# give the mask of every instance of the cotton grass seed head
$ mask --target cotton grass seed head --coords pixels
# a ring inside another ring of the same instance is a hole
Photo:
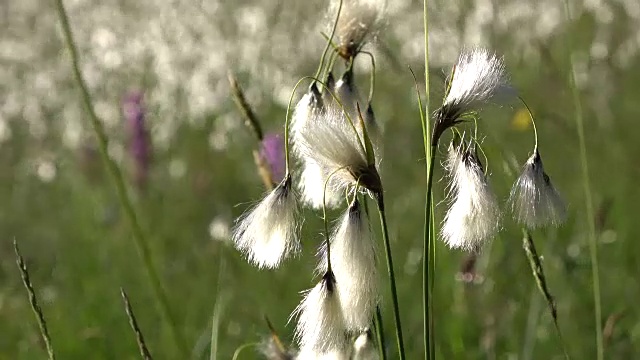
[[[346,332],[344,321],[337,293],[336,280],[332,272],[328,271],[324,275],[319,283],[305,294],[303,300],[293,312],[291,317],[298,316],[298,320],[295,332],[295,338],[301,350],[317,354],[322,354],[339,349],[343,349],[346,340],[345,336]]]
[[[343,193],[333,187],[328,187],[325,195],[324,188],[325,182],[329,174],[325,168],[311,157],[305,156],[303,144],[302,134],[312,128],[312,124],[317,121],[324,111],[325,103],[332,104],[323,99],[328,92],[326,89],[321,93],[315,84],[312,84],[307,92],[296,105],[292,118],[290,138],[293,153],[298,165],[298,170],[296,170],[296,185],[301,195],[301,199],[302,203],[316,209],[321,209],[325,200],[327,207],[332,208],[336,207],[342,198]]]
[[[380,358],[379,354],[376,348],[373,340],[371,331],[367,330],[359,335],[356,339],[354,343],[354,347],[353,360],[379,360]]]
[[[513,92],[508,83],[503,59],[484,49],[475,49],[468,51],[462,51],[447,83],[446,95],[442,107],[435,112],[436,122],[436,128],[433,136],[438,136],[448,128],[461,121],[461,117],[466,114],[477,110],[483,105],[500,95],[505,95]]]
[[[329,106],[333,104],[334,100],[332,92],[336,92],[335,91],[336,82],[332,72],[330,71],[327,75],[325,82],[326,87],[322,87],[321,91],[322,99],[324,106]]]
[[[315,116],[322,112],[323,106],[323,102],[322,95],[314,83],[298,102],[295,106],[291,120],[290,129],[291,130],[290,139],[292,143],[294,152],[296,152],[297,137],[298,137],[300,133]]]
[[[296,197],[292,190],[291,177],[288,176],[262,200],[259,204],[239,218],[233,231],[232,238],[237,249],[245,254],[249,262],[260,268],[277,268],[286,257],[299,250],[299,242],[297,237],[298,223],[298,207]]]
[[[336,41],[339,55],[346,60],[355,57],[365,44],[375,38],[382,22],[382,17],[384,10],[385,2],[381,0],[350,0],[348,1],[343,1],[341,12],[336,27]],[[339,4],[339,0],[332,0],[329,14],[333,20],[337,13]],[[332,20],[331,26],[333,26]]]
[[[356,109],[357,104],[359,101],[359,95],[354,80],[353,69],[348,69],[343,75],[336,83],[334,92],[336,96],[344,108],[345,111],[353,118],[355,118],[357,114]]]
[[[365,114],[363,114],[364,122],[367,131],[376,152],[376,157],[379,158],[381,154],[382,150],[383,141],[382,140],[382,129],[380,125],[376,120],[375,114],[372,106],[370,102],[366,110]]]
[[[315,117],[300,134],[300,147],[304,157],[313,161],[321,167],[329,180],[329,187],[334,191],[344,193],[358,185],[374,194],[378,194],[381,190],[381,181],[375,163],[369,161],[363,140],[358,129],[357,119],[353,119],[350,123],[344,111],[333,108],[325,108],[321,115]]]
[[[557,226],[563,223],[566,218],[566,206],[560,195],[545,172],[539,152],[536,148],[525,164],[521,174],[514,184],[511,191],[509,201],[512,207],[513,215],[517,221],[531,229],[551,225]]]
[[[345,349],[335,349],[330,351],[322,352],[322,353],[314,351],[310,349],[301,349],[295,358],[297,360],[350,360],[348,351]]]
[[[344,198],[344,194],[338,186],[334,186],[335,182],[331,181],[329,185],[325,188],[325,184],[331,171],[318,164],[314,159],[306,158],[301,163],[299,173],[299,177],[297,189],[300,191],[302,203],[315,209],[322,209],[323,205],[331,209],[336,208]]]
[[[484,243],[492,238],[499,229],[500,215],[499,207],[495,196],[491,189],[481,164],[477,156],[466,143],[462,142],[461,144],[450,146],[445,166],[450,175],[450,195],[453,199],[451,205],[446,214],[441,232],[441,237],[450,248],[459,248],[470,251],[478,251]]]
[[[354,201],[341,218],[330,240],[331,268],[339,285],[338,296],[347,329],[351,331],[359,332],[369,328],[379,297],[378,273],[375,246],[367,217],[364,213],[358,201]],[[321,250],[323,254],[319,268],[323,272],[327,270],[326,247]]]

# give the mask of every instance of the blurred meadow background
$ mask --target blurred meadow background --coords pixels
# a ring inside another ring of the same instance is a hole
[[[301,255],[275,271],[260,271],[246,263],[229,241],[233,221],[265,192],[251,153],[259,146],[233,102],[226,73],[234,71],[266,133],[282,134],[287,101],[298,78],[314,73],[324,44],[326,1],[231,1],[67,0],[66,4],[94,105],[108,132],[109,154],[123,170],[164,289],[193,359],[208,359],[214,322],[218,359],[228,359],[242,344],[259,342],[270,334],[263,317],[268,316],[286,343],[292,343],[293,324],[286,321],[300,299],[299,292],[314,286],[315,249],[321,240],[322,216],[307,210]],[[572,20],[567,20],[561,0],[429,0],[431,98],[432,110],[441,103],[444,78],[463,47],[484,46],[504,56],[512,83],[536,114],[541,153],[548,173],[569,204],[569,218],[562,227],[533,232],[534,240],[543,258],[547,281],[558,307],[558,321],[572,359],[595,359],[596,342],[587,221],[595,222],[601,286],[603,333],[606,359],[640,358],[640,250],[638,216],[640,169],[640,3],[636,0],[571,0]],[[102,162],[76,83],[53,1],[3,0],[0,4],[0,308],[0,359],[40,359],[46,354],[16,265],[12,242],[15,238],[26,260],[59,359],[134,359],[139,357],[120,296],[120,287],[126,288],[140,326],[155,359],[183,359],[159,310],[111,180]],[[522,248],[521,230],[506,215],[502,231],[471,266],[467,253],[449,250],[438,241],[435,299],[437,352],[442,359],[561,359],[562,354],[546,304],[538,291]],[[416,95],[408,64],[424,80],[422,1],[388,0],[379,38],[367,48],[376,55],[375,115],[384,127],[383,177],[408,359],[422,357],[421,265],[425,180],[424,157]],[[484,110],[481,125],[492,184],[502,200],[506,199],[516,174],[511,167],[526,161],[533,144],[527,115],[516,102]],[[572,54],[583,111],[595,217],[587,217],[573,102],[569,84]],[[144,175],[136,165],[135,128],[126,117],[131,97],[138,96],[151,142]],[[383,308],[389,351],[394,351],[390,304],[385,277]],[[444,181],[436,181],[436,219],[443,219]],[[356,67],[358,84],[368,90],[368,65],[363,57]],[[239,359],[260,358],[254,349],[247,349]],[[436,167],[436,180],[442,179],[442,170]]]

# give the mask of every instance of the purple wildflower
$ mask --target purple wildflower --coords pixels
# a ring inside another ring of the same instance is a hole
[[[280,134],[274,133],[267,133],[264,137],[260,145],[260,156],[264,162],[265,161],[269,168],[273,182],[277,183],[285,176],[285,158],[283,138]]]
[[[127,123],[129,150],[133,159],[134,175],[134,182],[139,188],[143,188],[146,184],[151,160],[151,150],[150,137],[145,125],[145,109],[143,105],[143,94],[139,91],[131,91],[124,97],[122,106],[125,119]]]

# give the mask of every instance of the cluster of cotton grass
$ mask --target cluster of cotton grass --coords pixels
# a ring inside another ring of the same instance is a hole
[[[501,210],[497,198],[490,185],[487,172],[481,161],[483,153],[476,137],[471,135],[468,140],[459,135],[458,125],[469,120],[475,120],[477,128],[478,112],[485,104],[502,100],[510,96],[515,96],[515,90],[508,85],[503,59],[483,49],[474,49],[461,53],[448,81],[443,105],[434,113],[435,121],[432,144],[437,145],[441,135],[449,128],[454,128],[454,137],[449,146],[444,166],[449,178],[449,191],[450,205],[447,211],[441,231],[441,237],[448,246],[473,251],[477,251],[498,232],[501,226]],[[551,225],[558,225],[564,221],[566,214],[565,205],[543,167],[537,143],[537,132],[535,132],[536,145],[531,156],[524,165],[522,172],[514,184],[508,201],[515,220],[529,228],[536,228]],[[535,123],[532,115],[529,111],[534,129]]]
[[[376,249],[364,203],[367,195],[382,203],[382,186],[379,174],[380,132],[370,101],[362,99],[356,85],[354,75],[354,60],[361,52],[365,44],[373,38],[382,10],[380,2],[371,0],[357,0],[331,4],[330,12],[336,20],[332,27],[334,51],[324,72],[323,81],[314,78],[306,93],[295,106],[292,117],[285,130],[286,158],[286,170],[283,180],[253,208],[238,219],[233,234],[235,247],[244,254],[249,262],[260,268],[275,269],[286,259],[300,251],[301,206],[323,211],[325,220],[325,240],[319,250],[320,260],[316,270],[320,281],[311,289],[304,292],[302,301],[292,313],[290,320],[297,319],[295,334],[298,350],[285,349],[279,341],[267,340],[262,353],[269,359],[377,359],[378,355],[373,346],[369,331],[379,298]],[[326,208],[346,208],[332,232],[327,231]],[[337,81],[333,76],[334,62],[338,56],[344,60],[344,71]]]

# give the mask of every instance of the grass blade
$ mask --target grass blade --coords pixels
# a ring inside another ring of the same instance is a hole
[[[39,306],[33,285],[30,280],[28,270],[23,258],[20,254],[16,239],[14,239],[13,244],[16,258],[16,262],[21,274],[22,281],[26,289],[29,296],[29,302],[33,312],[38,322],[40,333],[46,348],[49,360],[54,360],[55,356],[47,326],[41,307]]]
[[[546,301],[556,329],[558,336],[565,358],[569,360],[569,356],[566,350],[558,324],[557,309],[556,303],[548,287],[546,280],[542,263],[535,247],[531,233],[527,230],[523,228],[523,248],[529,263],[538,288],[544,297]]]
[[[249,104],[242,88],[233,73],[229,72],[228,75],[228,79],[235,104],[242,115],[245,121],[246,126],[250,128],[258,141],[263,141],[264,133],[256,115],[252,108]]]
[[[147,347],[142,333],[140,329],[136,320],[135,315],[132,308],[127,295],[124,289],[120,288],[121,295],[125,306],[125,310],[131,327],[135,334],[141,357],[144,360],[152,360],[151,354]]]
[[[162,286],[158,272],[153,263],[149,242],[142,229],[127,190],[124,178],[118,166],[108,155],[108,139],[102,123],[95,111],[90,93],[80,70],[80,61],[78,51],[71,29],[67,13],[62,0],[55,0],[56,8],[62,29],[64,41],[70,54],[74,76],[81,93],[84,105],[88,113],[88,117],[97,139],[101,156],[104,163],[114,182],[118,198],[131,228],[134,241],[150,281],[152,290],[159,309],[165,321],[169,323],[170,330],[177,348],[186,356],[189,352],[182,334],[178,330],[176,321],[170,310],[167,295]]]
[[[575,110],[575,118],[577,133],[579,140],[579,148],[582,173],[582,181],[584,194],[585,208],[585,214],[588,230],[588,239],[591,262],[594,306],[594,319],[596,335],[596,344],[597,360],[604,360],[604,346],[602,330],[602,320],[601,299],[599,273],[598,254],[594,212],[590,182],[584,127],[584,122],[580,97],[576,82],[576,71],[573,60],[572,43],[570,30],[567,30],[567,48],[569,52],[570,68],[570,81],[569,85],[571,92]],[[572,19],[568,0],[564,0],[564,4],[566,17],[569,23]]]

